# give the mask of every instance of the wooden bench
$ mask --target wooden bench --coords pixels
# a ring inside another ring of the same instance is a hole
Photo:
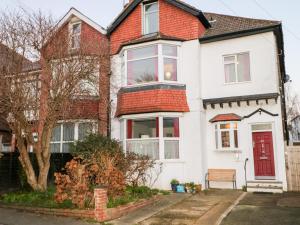
[[[206,175],[205,180],[205,184],[206,188],[210,188],[210,181],[219,182],[232,182],[233,184],[233,189],[236,189],[236,170],[234,169],[208,169],[208,173]]]

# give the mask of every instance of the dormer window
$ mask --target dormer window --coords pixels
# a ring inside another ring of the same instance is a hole
[[[71,24],[71,49],[78,49],[80,47],[80,43],[81,29],[81,23],[73,23],[75,24]]]
[[[158,2],[151,2],[153,3],[144,4],[144,19],[143,17],[144,25],[144,32],[145,36],[147,34],[155,33],[159,31],[159,15]]]

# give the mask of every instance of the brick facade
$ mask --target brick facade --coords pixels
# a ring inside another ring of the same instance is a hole
[[[187,12],[180,9],[175,6],[168,3],[163,0],[159,0],[159,32],[163,35],[169,36],[186,40],[191,40],[196,39],[202,36],[205,32],[205,28],[198,18]],[[139,38],[143,36],[142,31],[142,3],[140,3],[128,16],[110,35],[111,45],[111,53],[112,55],[116,54],[119,49],[121,45],[128,42]]]

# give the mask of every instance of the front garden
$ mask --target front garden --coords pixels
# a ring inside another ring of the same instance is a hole
[[[117,141],[104,137],[96,135],[90,135],[84,140],[71,145],[71,151],[73,159],[67,163],[61,173],[55,173],[55,185],[48,187],[47,191],[43,192],[39,192],[30,190],[22,190],[5,194],[0,197],[0,204],[10,207],[23,207],[27,209],[33,208],[38,209],[40,213],[47,212],[59,212],[55,215],[74,215],[73,212],[77,212],[78,218],[86,212],[100,221],[120,215],[125,212],[124,210],[135,208],[134,204],[141,207],[147,204],[161,195],[169,194],[169,192],[149,188],[146,185],[149,180],[148,173],[155,165],[155,161],[146,156],[143,156],[132,153],[124,154],[121,147]],[[100,204],[96,189],[105,190],[105,199],[100,193]],[[102,216],[103,212],[109,211],[111,209],[119,209],[108,215]],[[67,214],[65,210],[70,210]],[[101,218],[96,216],[101,214]],[[99,214],[99,206],[101,212]]]

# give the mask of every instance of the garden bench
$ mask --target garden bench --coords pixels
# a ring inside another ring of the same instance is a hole
[[[208,169],[208,173],[206,174],[205,181],[206,188],[210,188],[210,181],[219,182],[232,182],[233,184],[233,189],[236,189],[236,170],[234,169]]]

